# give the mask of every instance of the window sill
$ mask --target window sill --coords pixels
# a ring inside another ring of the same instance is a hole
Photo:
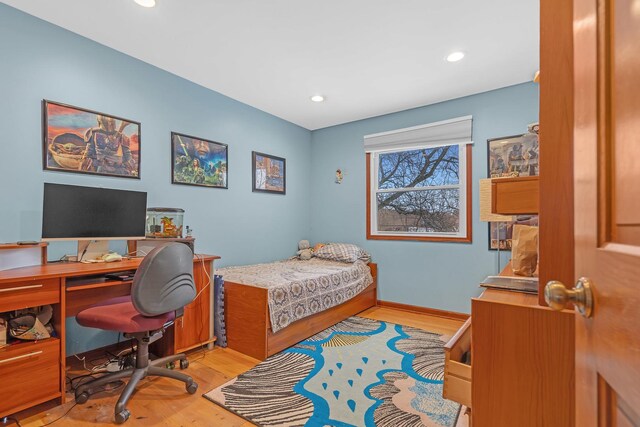
[[[410,241],[422,241],[441,242],[464,243],[472,243],[472,239],[470,235],[463,237],[447,237],[439,236],[441,237],[431,236],[416,236],[394,235],[376,235],[367,233],[367,240],[387,240]]]

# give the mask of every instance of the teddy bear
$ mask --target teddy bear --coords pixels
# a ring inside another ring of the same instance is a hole
[[[312,258],[313,254],[313,250],[310,246],[310,244],[308,240],[301,240],[298,245],[299,250],[297,252],[298,258],[301,260],[308,260]]]

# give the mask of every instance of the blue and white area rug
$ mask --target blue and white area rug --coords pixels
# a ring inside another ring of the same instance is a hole
[[[206,398],[260,426],[386,426],[391,427],[404,426],[451,427],[455,425],[460,407],[457,403],[442,399],[444,360],[444,343],[440,335],[415,328],[357,317],[352,317],[282,352],[270,357],[252,369],[206,394]]]

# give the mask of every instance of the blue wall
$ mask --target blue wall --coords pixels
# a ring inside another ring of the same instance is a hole
[[[296,253],[298,240],[308,238],[310,206],[310,132],[302,128],[183,79],[0,3],[0,137],[2,152],[0,156],[0,242],[40,239],[43,182],[49,182],[148,191],[148,206],[180,207],[185,209],[185,224],[193,228],[198,252],[216,254],[222,257],[218,265],[246,264],[284,258]],[[87,108],[142,122],[141,180],[91,176],[42,170],[41,105],[42,98]],[[170,131],[177,131],[229,144],[229,190],[172,185],[170,181]],[[287,196],[251,192],[251,150],[273,154],[287,159]],[[76,331],[75,322],[69,322],[69,354],[112,342],[114,336],[95,330]],[[75,253],[75,243],[50,245],[50,259],[56,259],[66,253]]]
[[[314,242],[335,241],[353,242],[370,251],[374,261],[379,263],[379,299],[388,301],[453,311],[470,313],[470,298],[479,295],[478,283],[486,276],[497,272],[497,254],[488,250],[488,237],[487,224],[479,222],[478,180],[487,176],[487,139],[525,133],[527,124],[538,121],[538,85],[527,83],[414,109],[319,130],[312,133],[312,226],[311,237]],[[473,114],[473,153],[472,158],[473,204],[473,244],[399,241],[382,241],[366,240],[365,219],[365,157],[363,147],[363,135],[428,123]],[[334,184],[335,170],[341,168],[345,176],[341,185]]]
[[[384,300],[468,313],[470,298],[478,293],[477,282],[496,270],[496,254],[487,250],[487,225],[478,221],[477,180],[486,176],[486,139],[521,133],[538,118],[538,88],[532,84],[520,85],[424,107],[311,132],[48,23],[0,3],[0,138],[2,150],[0,161],[0,242],[40,239],[43,182],[49,182],[148,191],[148,205],[185,208],[185,224],[193,227],[198,252],[223,256],[217,266],[247,264],[285,258],[296,252],[298,240],[354,242],[368,249],[379,264],[379,298]],[[473,244],[373,241],[365,240],[365,168],[362,144],[363,135],[467,115],[474,116],[473,179]],[[42,170],[41,101],[46,98],[142,122],[141,180],[90,176]],[[181,132],[229,144],[229,190],[171,185],[170,180],[170,131]],[[287,159],[287,196],[251,193],[251,150],[270,153]],[[73,319],[68,319],[68,355],[115,342],[115,335],[96,330],[80,328]],[[50,259],[56,259],[66,253],[75,253],[75,244],[54,243],[50,248]],[[336,168],[342,168],[346,177],[340,186],[334,183]],[[124,252],[124,242],[115,245]]]

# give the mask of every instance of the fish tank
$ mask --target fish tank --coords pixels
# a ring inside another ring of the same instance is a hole
[[[151,238],[182,238],[184,210],[179,208],[170,208],[156,207],[154,208],[148,208],[146,216],[146,237]]]

